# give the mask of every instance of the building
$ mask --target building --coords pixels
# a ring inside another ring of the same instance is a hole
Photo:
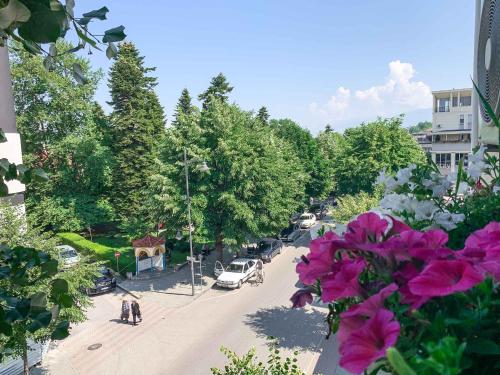
[[[426,154],[431,154],[432,150],[432,129],[428,129],[417,133],[412,133],[412,135],[417,142],[422,148]]]
[[[464,89],[457,89],[437,91],[433,91],[433,102],[431,152],[432,159],[438,166],[444,174],[456,171],[459,164],[460,160],[464,160],[464,166],[467,162],[468,156],[471,151],[472,111],[472,89],[468,88]]]
[[[14,107],[14,103],[11,86],[11,79],[8,58],[7,47],[0,47],[0,127],[5,134],[7,141],[0,143],[0,159],[5,158],[11,163],[22,164],[22,156],[20,136],[16,129],[16,125]],[[6,182],[8,190],[8,197],[0,199],[6,199],[15,206],[20,208],[24,213],[24,196],[25,186],[16,180]]]

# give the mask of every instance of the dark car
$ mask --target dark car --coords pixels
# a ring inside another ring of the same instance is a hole
[[[291,224],[286,228],[281,231],[278,237],[282,242],[294,242],[301,234],[300,229],[299,229],[297,224]]]
[[[315,204],[310,207],[309,212],[314,213],[317,218],[321,220],[327,213],[328,212],[327,205],[325,204]]]
[[[284,243],[280,239],[267,238],[262,240],[258,243],[256,247],[250,247],[246,250],[249,257],[258,258],[262,259],[263,262],[270,262],[275,255],[280,254]]]
[[[102,267],[99,271],[99,276],[96,277],[94,281],[94,288],[86,288],[86,293],[89,295],[94,295],[102,293],[116,289],[116,279],[113,273],[110,269],[106,267]]]

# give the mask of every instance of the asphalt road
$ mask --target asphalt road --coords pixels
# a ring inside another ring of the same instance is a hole
[[[118,292],[94,297],[95,307],[88,312],[89,320],[74,328],[71,336],[57,345],[46,358],[42,372],[53,375],[94,374],[152,374],[199,375],[210,374],[210,367],[223,367],[227,360],[218,348],[225,346],[241,354],[256,346],[259,359],[266,362],[266,338],[272,336],[277,338],[284,355],[299,350],[299,365],[308,374],[343,374],[338,368],[335,339],[324,340],[326,309],[320,306],[315,306],[304,309],[291,309],[289,299],[296,288],[297,277],[295,273],[296,262],[308,249],[304,246],[288,246],[271,263],[265,265],[265,282],[260,285],[245,284],[239,290],[225,290],[214,287],[198,298],[180,307],[168,307],[168,295],[155,294],[140,300],[144,321],[137,326],[119,323],[118,317],[122,297],[131,298]],[[92,350],[87,349],[91,344],[101,344],[99,348]],[[306,239],[302,239],[297,243],[307,245]]]

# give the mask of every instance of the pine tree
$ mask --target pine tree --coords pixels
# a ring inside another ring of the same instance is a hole
[[[181,114],[186,116],[191,115],[194,111],[194,109],[191,101],[191,97],[187,88],[184,88],[178,101],[175,111],[175,117],[173,123],[175,126],[178,122],[178,119]]]
[[[225,76],[221,72],[217,76],[212,78],[211,83],[209,87],[206,91],[199,95],[199,100],[203,102],[203,109],[206,109],[208,104],[209,98],[212,97],[219,99],[223,102],[227,102],[228,96],[226,95],[234,89],[229,84]]]
[[[114,63],[110,71],[109,85],[112,100],[113,112],[111,116],[110,136],[111,146],[115,159],[115,165],[113,171],[113,191],[112,197],[116,212],[121,218],[133,218],[140,214],[142,205],[144,188],[153,172],[154,159],[157,154],[157,148],[164,136],[164,117],[163,110],[153,89],[157,85],[156,78],[146,75],[155,69],[144,67],[144,57],[140,56],[136,47],[131,43],[122,43],[120,47]]]
[[[258,119],[262,124],[267,125],[269,120],[269,116],[267,108],[264,106],[262,106],[259,110],[257,116]]]

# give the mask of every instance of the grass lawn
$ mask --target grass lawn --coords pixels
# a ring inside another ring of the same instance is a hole
[[[95,236],[92,241],[81,236],[78,233],[58,233],[58,235],[64,243],[74,247],[79,251],[86,255],[95,256],[99,260],[105,261],[110,268],[116,270],[116,264],[115,251],[121,254],[119,258],[119,268],[121,273],[130,272],[135,272],[135,255],[129,239],[124,236]],[[183,251],[173,250],[169,266],[185,262],[188,253]]]

